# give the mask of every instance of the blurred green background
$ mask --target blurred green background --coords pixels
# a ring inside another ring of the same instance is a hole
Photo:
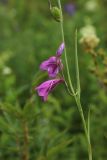
[[[87,146],[81,121],[73,96],[71,98],[63,85],[58,86],[49,96],[47,102],[43,103],[33,88],[41,82],[48,79],[48,76],[42,77],[44,73],[39,71],[39,66],[42,61],[55,54],[57,49],[62,41],[61,37],[60,24],[53,20],[49,8],[48,0],[0,0],[0,160],[59,160],[59,158],[62,160],[87,160]],[[103,66],[103,60],[107,61],[106,55],[107,45],[107,0],[63,0],[62,4],[64,19],[64,27],[67,50],[67,54],[69,61],[70,73],[75,87],[75,73],[74,58],[75,46],[74,48],[75,40],[75,29],[78,28],[78,51],[80,72],[81,88],[81,99],[86,118],[90,106],[91,109],[91,137],[93,153],[93,160],[107,160],[107,90],[106,86],[107,70],[107,63]],[[96,34],[101,41],[95,49],[99,53],[104,53],[105,55],[104,59],[98,57],[98,64],[97,73],[100,70],[101,75],[105,74],[101,79],[93,73],[90,72],[90,68],[94,66],[93,58],[91,54],[87,54],[80,42],[81,36],[80,32],[83,27],[88,25],[95,26]],[[52,5],[57,5],[57,0],[52,0]],[[62,59],[64,59],[64,55],[62,55]],[[64,69],[65,75],[67,71]]]

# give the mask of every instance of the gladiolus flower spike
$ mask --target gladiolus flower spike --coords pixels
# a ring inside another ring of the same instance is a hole
[[[49,76],[49,77],[54,78],[55,78],[57,79],[48,80],[44,82],[35,88],[35,90],[37,90],[39,96],[42,97],[43,101],[46,101],[49,93],[59,84],[65,81],[63,80],[65,79],[59,78],[57,78],[56,77],[59,72],[63,67],[63,66],[60,56],[61,58],[61,54],[62,54],[65,47],[64,43],[62,43],[59,47],[56,53],[56,56],[53,56],[51,57],[47,60],[43,61],[40,65],[40,69],[43,70],[47,71]]]

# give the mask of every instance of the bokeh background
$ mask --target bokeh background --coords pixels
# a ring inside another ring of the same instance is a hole
[[[39,65],[42,61],[55,54],[57,49],[62,41],[61,37],[60,24],[53,19],[50,13],[48,1],[46,0],[0,0],[0,160],[59,160],[59,158],[62,160],[87,160],[87,146],[81,121],[75,102],[73,97],[69,96],[63,84],[58,86],[49,96],[47,102],[43,103],[34,90],[34,87],[48,78],[44,73],[39,70]],[[75,87],[75,67],[74,63],[75,43],[75,30],[77,27],[78,33],[78,51],[80,72],[81,90],[81,99],[86,119],[90,107],[90,118],[91,138],[93,153],[93,160],[107,160],[107,85],[107,39],[107,0],[62,0],[62,4],[64,19],[64,28],[70,71],[73,83]],[[94,33],[94,39],[88,41],[89,45],[96,43],[96,39],[100,42],[93,47],[96,57],[90,51],[87,51],[87,46],[83,39],[85,34],[87,38],[91,39],[91,33]],[[57,0],[52,0],[52,5],[57,5]],[[67,71],[64,68],[65,76]],[[62,55],[62,59],[64,60],[64,55]]]

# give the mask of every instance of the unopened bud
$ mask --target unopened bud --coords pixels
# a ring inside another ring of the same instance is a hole
[[[51,7],[50,10],[53,17],[57,22],[61,22],[62,21],[62,17],[61,10],[57,7]]]
[[[61,56],[62,52],[63,53],[65,46],[64,41],[59,47],[56,54],[58,57]]]

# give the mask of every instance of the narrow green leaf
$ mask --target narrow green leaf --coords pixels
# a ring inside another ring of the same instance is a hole
[[[50,149],[49,150],[47,154],[47,158],[48,157],[52,156],[59,152],[67,146],[72,143],[73,139],[70,139],[66,140],[56,146],[55,146]]]
[[[75,66],[76,72],[77,86],[77,90],[79,98],[80,98],[80,83],[79,70],[78,60],[78,56],[77,43],[77,30],[76,28],[75,35]]]
[[[1,116],[0,119],[0,131],[5,132],[9,129],[9,125],[5,120],[3,116]]]
[[[88,116],[88,127],[87,125],[88,132],[88,136],[90,140],[90,109],[89,107]]]

